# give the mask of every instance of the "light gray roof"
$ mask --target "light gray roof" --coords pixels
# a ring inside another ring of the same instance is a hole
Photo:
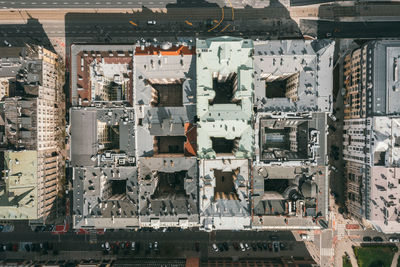
[[[373,50],[372,67],[373,65],[372,72],[373,77],[371,87],[373,92],[371,97],[372,103],[372,114],[377,115],[389,115],[400,114],[400,74],[399,76],[400,68],[400,40],[381,40],[371,42],[368,46],[368,48]],[[367,57],[371,57],[370,53]]]
[[[139,199],[140,221],[142,225],[150,225],[155,219],[161,226],[178,226],[183,219],[189,224],[197,225],[199,220],[198,209],[198,187],[197,189],[198,173],[197,161],[195,158],[175,157],[170,157],[166,158],[140,158],[139,163]],[[160,197],[154,198],[152,197],[160,183],[158,173],[177,173],[182,171],[188,171],[183,178],[184,192],[184,196],[178,196],[174,194],[167,197]]]
[[[259,110],[266,111],[279,111],[286,112],[311,111],[330,112],[332,107],[333,61],[334,42],[326,39],[311,41],[302,40],[254,41],[255,94],[255,102]],[[293,102],[286,98],[267,98],[266,93],[264,77],[271,75],[278,76],[290,74],[299,73],[298,101]]]
[[[74,168],[73,181],[74,191],[73,214],[74,228],[83,228],[87,227],[98,228],[115,228],[138,227],[138,198],[137,167],[102,168],[97,167],[86,167],[82,168]],[[126,189],[125,193],[114,198],[110,198],[110,180],[126,180]]]

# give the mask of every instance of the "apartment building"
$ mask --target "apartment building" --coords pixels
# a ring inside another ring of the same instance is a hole
[[[396,190],[399,183],[397,178],[399,165],[398,150],[399,144],[399,127],[400,107],[398,103],[400,99],[400,87],[398,63],[400,56],[400,42],[395,40],[371,41],[352,51],[345,58],[344,73],[344,82],[345,94],[344,98],[345,110],[345,116],[343,132],[343,154],[346,166],[347,188],[347,209],[350,214],[361,221],[366,220],[382,232],[391,233],[398,232],[398,225],[400,221],[397,211],[399,208]]]
[[[60,178],[64,175],[62,172],[64,163],[60,154],[62,147],[61,135],[63,114],[61,107],[63,99],[62,84],[62,78],[59,72],[58,56],[52,52],[39,46],[27,46],[19,48],[2,48],[1,68],[0,75],[8,78],[3,80],[4,86],[9,88],[5,97],[3,106],[4,126],[4,148],[8,153],[20,151],[36,151],[35,157],[37,170],[36,176],[37,184],[34,189],[37,193],[36,198],[37,216],[38,222],[42,222],[55,213],[57,196],[60,190]]]

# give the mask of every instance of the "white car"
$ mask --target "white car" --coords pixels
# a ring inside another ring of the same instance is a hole
[[[395,237],[390,237],[389,240],[389,242],[395,243],[399,242],[399,239]]]
[[[327,115],[333,120],[331,121],[335,121],[333,122],[337,121],[337,119],[334,115],[330,113],[330,114]]]
[[[155,240],[154,245],[153,247],[156,252],[158,249],[158,242],[156,241]]]
[[[306,234],[301,234],[300,236],[302,240],[309,241],[310,240],[310,236]]]
[[[245,246],[246,250],[250,250],[250,246],[246,243],[243,245]]]
[[[135,243],[133,240],[131,243],[131,249],[133,252],[136,248]]]
[[[246,251],[246,249],[243,244],[244,243],[240,243],[239,245],[242,252]]]
[[[111,249],[109,242],[105,242],[104,247],[105,250],[110,251]]]
[[[214,243],[212,246],[213,250],[216,252],[220,251],[219,250],[216,244]]]
[[[154,20],[150,20],[146,23],[149,25],[156,25],[156,21]]]

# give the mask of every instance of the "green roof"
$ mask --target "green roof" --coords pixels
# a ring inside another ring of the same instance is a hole
[[[212,147],[211,137],[218,137],[232,140],[237,138],[238,142],[238,146],[234,153],[234,158],[250,158],[253,156],[254,138],[253,128],[251,124],[253,113],[253,97],[254,93],[253,74],[253,41],[230,37],[219,37],[205,40],[197,40],[196,45],[197,60],[196,64],[197,86],[197,114],[199,121],[197,130],[198,154],[199,158],[216,158],[216,154]],[[210,104],[217,95],[213,88],[213,79],[221,79],[236,76],[237,89],[233,94],[234,102],[223,104]]]

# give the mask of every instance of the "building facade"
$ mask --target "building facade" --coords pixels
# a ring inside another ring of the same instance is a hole
[[[373,41],[365,44],[347,55],[344,62],[344,81],[345,94],[344,98],[345,110],[345,116],[343,132],[343,155],[345,160],[347,183],[347,197],[346,204],[349,214],[361,221],[366,220],[380,231],[387,233],[397,233],[400,221],[397,211],[400,207],[396,191],[398,184],[397,180],[399,164],[399,125],[400,109],[398,103],[400,99],[400,87],[398,61],[400,54],[400,41]]]

